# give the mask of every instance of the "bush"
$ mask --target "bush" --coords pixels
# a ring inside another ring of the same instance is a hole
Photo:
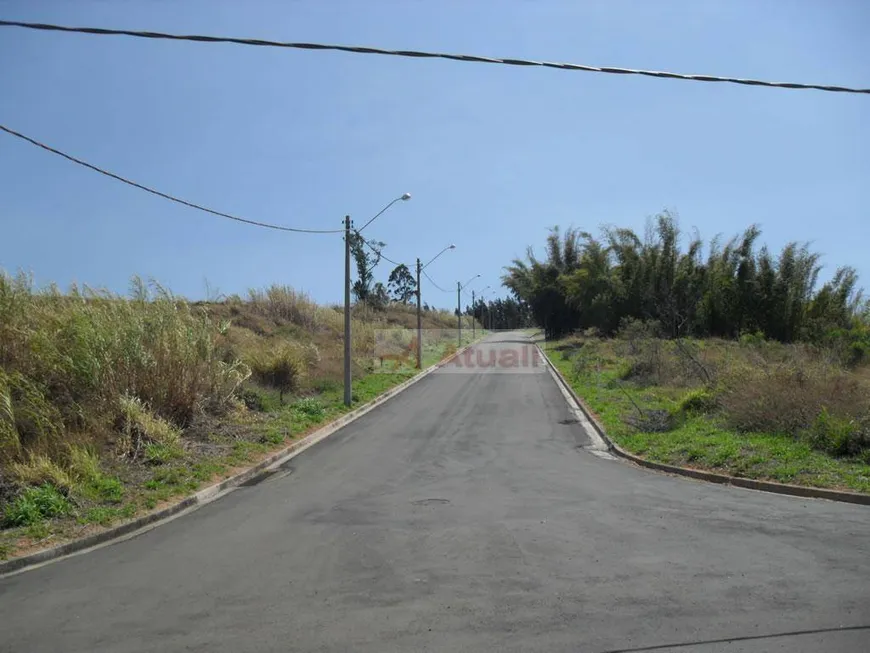
[[[46,456],[39,454],[30,454],[25,462],[19,462],[11,464],[11,470],[13,477],[23,484],[36,486],[47,483],[68,492],[73,488],[74,480],[67,470]]]
[[[714,412],[718,406],[716,398],[707,388],[697,388],[689,391],[682,397],[679,403],[679,411],[686,413],[697,413],[704,414]]]
[[[255,379],[260,383],[278,390],[282,403],[285,394],[294,392],[299,389],[306,374],[306,368],[304,360],[297,348],[289,345],[277,349],[262,351],[255,355],[251,362],[251,368]]]
[[[25,450],[37,449],[50,450],[58,445],[62,438],[64,429],[63,417],[58,409],[47,399],[44,389],[18,372],[7,373],[0,367],[0,463],[21,458]]]
[[[824,406],[809,428],[804,431],[803,435],[813,448],[820,450],[835,456],[860,456],[866,452],[870,451],[870,430],[865,420],[851,419],[833,415]]]
[[[310,418],[317,419],[322,419],[325,414],[325,409],[321,402],[315,398],[310,397],[299,400],[293,407],[293,411]]]
[[[31,487],[26,489],[10,504],[6,507],[4,517],[4,525],[8,527],[16,527],[33,525],[45,519],[66,515],[70,513],[72,509],[70,502],[52,484],[46,483],[38,487]]]
[[[754,347],[766,345],[766,339],[763,333],[759,332],[753,332],[751,333],[745,333],[740,336],[739,341],[740,345],[746,347]]]
[[[852,419],[869,411],[867,389],[849,372],[808,355],[795,347],[791,361],[772,363],[760,359],[734,365],[722,380],[719,400],[729,425],[739,430],[781,433],[795,436],[810,426],[823,409],[839,418]]]
[[[149,407],[136,397],[125,396],[120,399],[121,413],[118,420],[123,436],[118,443],[119,454],[133,459],[143,457],[147,462],[160,463],[181,455],[181,430],[150,411]]]
[[[598,369],[601,356],[601,342],[597,340],[586,340],[581,348],[577,349],[573,357],[572,370],[575,377],[582,377],[591,373]]]

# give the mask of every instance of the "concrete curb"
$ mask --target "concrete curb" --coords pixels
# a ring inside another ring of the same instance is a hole
[[[713,483],[805,498],[815,498],[870,506],[870,495],[850,492],[757,480],[733,476],[650,461],[623,449],[612,441],[607,435],[603,426],[591,410],[577,394],[545,352],[538,345],[538,348],[562,386],[572,397],[597,433],[606,444],[610,452],[643,467],[659,471],[688,477]]]
[[[251,467],[182,499],[176,503],[133,519],[100,532],[50,548],[0,562],[0,577],[60,559],[123,538],[131,537],[139,531],[149,530],[177,516],[183,512],[218,499],[228,490],[239,486],[261,475],[270,473],[271,469],[279,466],[351,423],[423,379],[478,342],[474,341],[409,379],[386,391],[371,401],[345,414],[302,439],[270,455]]]

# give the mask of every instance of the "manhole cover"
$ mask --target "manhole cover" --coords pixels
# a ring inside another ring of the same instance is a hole
[[[438,505],[449,504],[450,502],[449,500],[441,498],[428,498],[424,499],[412,501],[412,505],[422,505],[420,506],[429,505]]]

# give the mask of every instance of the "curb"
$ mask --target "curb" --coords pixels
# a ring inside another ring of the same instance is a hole
[[[645,468],[714,483],[804,498],[814,498],[863,505],[870,505],[870,495],[857,493],[751,479],[650,461],[623,449],[612,441],[607,435],[603,426],[591,410],[577,394],[540,346],[537,347],[560,383],[575,401],[582,412],[612,453]]]
[[[259,462],[241,472],[194,493],[173,504],[97,533],[50,548],[0,562],[0,578],[7,575],[63,558],[124,537],[132,535],[141,530],[153,528],[185,511],[218,499],[227,490],[241,485],[261,475],[270,474],[270,468],[279,466],[351,423],[423,379],[479,341],[475,341],[410,378],[379,395],[369,402],[345,414],[308,435],[304,438],[268,456]]]

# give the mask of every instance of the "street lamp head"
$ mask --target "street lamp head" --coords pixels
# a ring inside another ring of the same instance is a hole
[[[456,248],[456,245],[454,244],[452,244],[448,246],[448,249],[452,249],[451,250]]]
[[[406,192],[406,193],[403,194],[400,199],[404,201],[410,200],[411,198],[411,194]]]

